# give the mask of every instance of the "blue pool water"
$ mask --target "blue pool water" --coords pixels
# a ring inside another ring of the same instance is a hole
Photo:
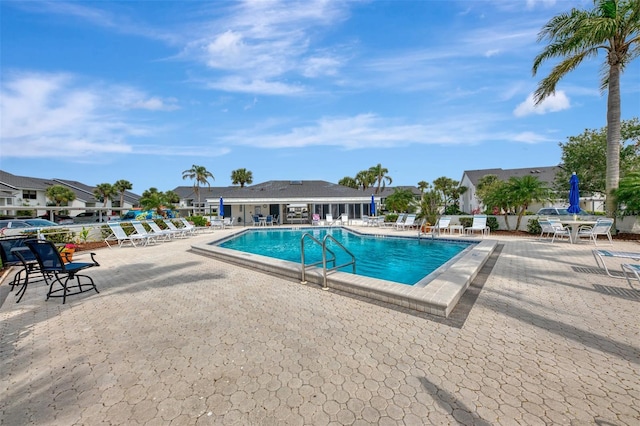
[[[220,247],[266,256],[297,263],[301,260],[301,248],[300,241],[303,234],[308,233],[321,242],[328,233],[356,256],[356,274],[410,285],[414,284],[453,258],[474,243],[469,242],[445,241],[426,239],[405,238],[389,236],[380,237],[357,234],[342,228],[304,228],[300,229],[250,230],[219,244]],[[318,244],[312,243],[309,238],[305,238],[305,263],[307,264],[322,260],[322,251]],[[328,239],[327,245],[336,255],[338,265],[342,265],[350,261],[350,256],[346,255],[335,243]],[[352,272],[352,267],[348,266],[340,270],[344,272]]]

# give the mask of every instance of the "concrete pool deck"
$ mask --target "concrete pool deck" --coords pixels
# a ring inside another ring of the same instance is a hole
[[[640,283],[631,289],[625,280],[612,278],[595,268],[591,244],[543,243],[534,238],[488,237],[497,243],[496,253],[474,282],[448,319],[309,285],[304,285],[192,253],[190,246],[210,241],[227,230],[147,247],[98,249],[97,257],[102,266],[89,271],[101,292],[72,296],[64,306],[56,298],[45,302],[46,290],[42,284],[32,285],[18,305],[4,280],[0,287],[0,345],[0,424],[68,425],[73,424],[314,424],[420,424],[505,425],[522,424],[637,425],[639,420],[640,380]],[[615,241],[613,250],[640,252],[640,243]],[[615,259],[608,266],[618,269]]]

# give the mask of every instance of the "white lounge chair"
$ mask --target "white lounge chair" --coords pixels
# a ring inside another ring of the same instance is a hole
[[[112,233],[104,240],[107,244],[110,249],[111,247],[110,241],[117,241],[119,247],[123,247],[127,243],[136,248],[136,242],[137,242],[145,246],[149,238],[146,236],[135,234],[127,235],[125,231],[122,227],[120,222],[108,222],[107,225],[110,229]]]
[[[189,231],[187,229],[183,228],[177,228],[171,219],[163,219],[163,222],[167,225],[168,229],[169,229],[175,232],[174,236],[180,238],[184,238],[189,235]]]
[[[425,234],[433,236],[437,235],[440,236],[442,232],[449,230],[451,219],[450,217],[440,217],[435,225],[428,226],[428,232],[422,232],[422,226],[419,234]]]
[[[384,226],[389,226],[397,229],[398,228],[403,224],[407,216],[407,214],[406,213],[403,213],[399,214],[396,220],[396,222],[389,222],[382,225]]]
[[[612,275],[607,266],[605,260],[607,258],[613,258],[630,259],[640,261],[640,252],[627,252],[607,250],[597,249],[593,249],[592,252],[595,259],[596,263],[600,268],[604,269],[608,276],[615,278],[622,278],[622,276]]]
[[[631,278],[629,277],[635,276],[635,277],[640,283],[640,264],[623,264],[621,265],[623,273],[629,284],[629,286],[633,288],[633,286],[631,283]],[[626,274],[628,270],[629,274]]]
[[[182,229],[187,229],[187,232],[193,235],[199,230],[199,228],[190,223],[184,218],[179,218],[178,220],[182,223],[184,228]]]
[[[140,221],[136,220],[130,222],[133,226],[136,232],[135,236],[136,235],[139,235],[147,237],[147,241],[146,244],[153,244],[157,243],[157,235],[148,232]]]
[[[339,220],[340,220],[341,225],[345,225],[349,224],[349,218],[347,213],[343,213],[340,218]]]
[[[333,226],[336,222],[336,220],[334,220],[332,214],[326,214],[325,217],[325,221],[326,225],[331,226]]]
[[[152,235],[154,235],[161,241],[170,241],[172,238],[177,233],[168,229],[161,229],[157,223],[152,219],[150,219],[145,222],[152,232]]]
[[[597,246],[597,242],[598,236],[603,235],[607,237],[610,245],[613,245],[612,237],[610,231],[612,226],[614,222],[613,219],[607,218],[599,218],[593,226],[585,226],[580,228],[577,233],[577,242],[582,238],[589,238]]]
[[[487,225],[487,216],[483,214],[484,215],[474,215],[473,218],[472,226],[465,228],[465,234],[471,235],[475,232],[481,232],[482,236],[489,235],[489,229]]]
[[[229,227],[233,227],[233,219],[230,217],[226,217],[224,218],[223,219],[223,228]]]
[[[416,215],[414,214],[408,214],[405,220],[401,223],[396,225],[396,229],[401,230],[405,230],[410,229],[416,226],[415,223]]]

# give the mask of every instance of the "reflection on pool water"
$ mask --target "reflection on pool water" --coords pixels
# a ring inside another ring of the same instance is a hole
[[[215,243],[224,248],[300,263],[301,253],[301,237],[307,232],[321,242],[328,233],[353,253],[356,259],[356,274],[409,285],[413,285],[458,255],[470,246],[475,245],[473,242],[407,238],[392,236],[381,236],[361,235],[342,228],[304,228],[300,229],[249,230],[221,243]],[[322,251],[318,244],[312,243],[309,239],[305,239],[305,263],[308,264],[322,260]],[[350,257],[328,238],[327,247],[335,253],[338,266],[349,262]],[[352,272],[352,266],[340,269],[344,272]]]

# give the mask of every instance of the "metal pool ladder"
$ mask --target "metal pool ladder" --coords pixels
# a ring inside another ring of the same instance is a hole
[[[328,290],[327,281],[327,273],[351,265],[352,265],[354,275],[356,271],[356,258],[350,251],[331,235],[327,234],[321,242],[309,233],[304,233],[301,238],[301,260],[302,272],[301,283],[306,285],[306,268],[322,264],[323,272],[323,290]],[[305,237],[308,237],[309,239],[322,247],[322,260],[308,264],[305,263]],[[328,238],[334,242],[346,253],[351,257],[351,261],[341,265],[336,265],[336,257],[334,252],[326,246]],[[329,269],[327,268],[327,264],[331,262],[333,263],[333,267]],[[327,252],[329,252],[332,257],[327,260]]]

